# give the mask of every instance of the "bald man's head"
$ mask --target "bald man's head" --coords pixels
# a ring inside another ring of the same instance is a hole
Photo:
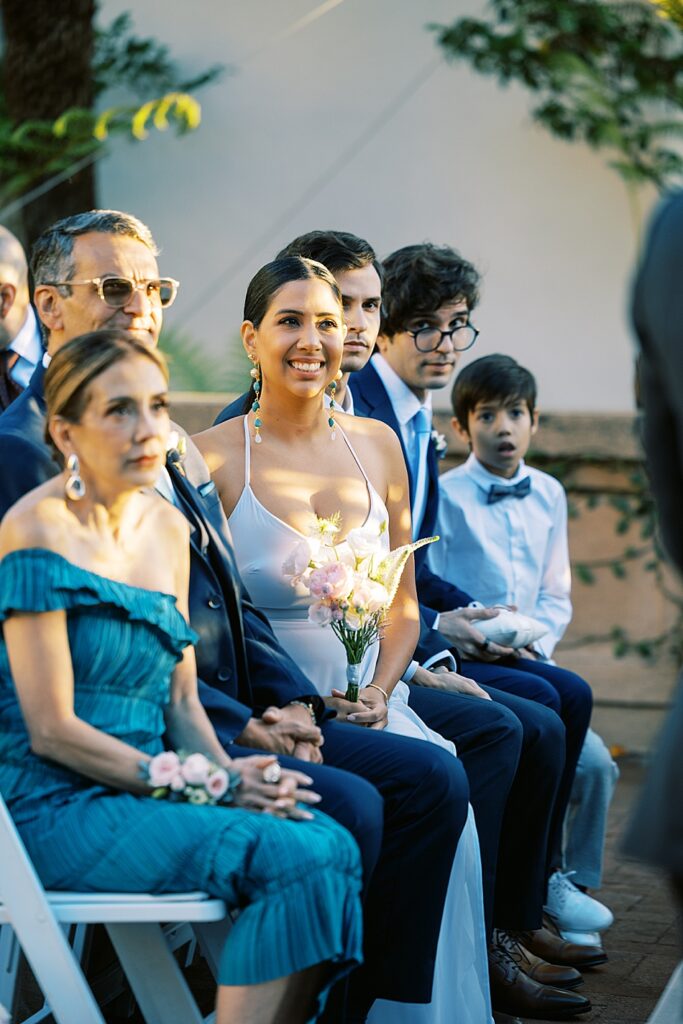
[[[17,238],[6,227],[0,226],[0,349],[8,347],[21,328],[25,320],[29,301],[27,260],[23,248]]]

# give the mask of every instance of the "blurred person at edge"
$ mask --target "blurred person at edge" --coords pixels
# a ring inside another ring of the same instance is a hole
[[[633,290],[632,317],[640,349],[638,372],[639,396],[643,411],[642,434],[651,486],[657,507],[661,538],[670,562],[683,574],[683,365],[683,298],[680,286],[680,268],[683,262],[683,193],[679,192],[663,203],[654,216]],[[674,705],[653,748],[655,752],[642,795],[625,837],[624,852],[663,868],[671,878],[679,906],[683,910],[683,813],[681,799],[683,788],[683,686],[679,680]]]

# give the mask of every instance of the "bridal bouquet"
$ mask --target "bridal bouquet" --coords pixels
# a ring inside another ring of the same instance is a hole
[[[155,799],[167,799],[177,802],[189,802],[197,805],[208,804],[227,804],[232,802],[234,791],[240,783],[241,777],[239,772],[219,766],[200,753],[194,753],[189,755],[179,754],[173,751],[163,751],[147,762],[142,762],[140,766],[142,775],[152,788],[151,797]]]
[[[308,536],[298,542],[283,565],[283,574],[293,587],[300,584],[307,588],[313,599],[308,612],[308,620],[322,627],[329,626],[343,645],[347,661],[347,681],[346,700],[358,701],[361,665],[365,652],[381,635],[381,629],[396,594],[405,564],[413,551],[439,538],[427,538],[387,552],[382,536],[388,528],[385,521],[377,528],[363,527],[352,530],[341,544],[334,543],[341,526],[341,515],[337,513],[327,519],[315,516]]]

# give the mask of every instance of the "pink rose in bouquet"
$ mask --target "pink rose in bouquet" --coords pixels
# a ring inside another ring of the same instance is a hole
[[[218,802],[224,796],[228,789],[229,783],[229,778],[227,772],[221,768],[217,768],[210,774],[206,783],[207,792]]]
[[[353,587],[354,579],[353,571],[345,564],[339,561],[331,561],[326,564],[312,571],[308,581],[308,587],[313,597],[322,600],[341,600],[346,598]]]
[[[211,765],[208,759],[202,753],[196,753],[188,756],[184,761],[181,768],[182,774],[187,783],[191,785],[204,785],[208,778]]]
[[[176,753],[172,751],[164,751],[151,759],[148,768],[150,785],[155,788],[169,786],[174,778],[179,774],[181,765],[180,759]]]
[[[233,793],[241,782],[240,772],[232,768],[226,768],[214,763],[202,753],[195,753],[188,755],[171,751],[165,751],[148,761],[140,763],[141,776],[150,784],[152,798],[188,802],[198,805],[223,803],[227,804],[232,802],[234,798]]]

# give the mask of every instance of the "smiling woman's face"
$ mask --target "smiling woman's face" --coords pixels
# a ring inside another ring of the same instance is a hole
[[[346,330],[340,305],[333,291],[326,282],[315,277],[286,283],[273,296],[266,312],[257,329],[247,320],[241,328],[246,352],[260,364],[263,387],[274,390],[283,388],[302,397],[309,397],[320,393],[336,376],[340,367]]]

